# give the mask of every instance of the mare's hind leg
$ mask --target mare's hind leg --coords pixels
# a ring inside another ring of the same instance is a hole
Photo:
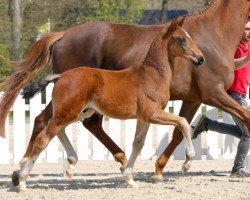
[[[113,141],[105,132],[102,127],[102,121],[103,117],[101,114],[95,113],[89,118],[83,121],[83,125],[102,143],[112,154],[114,156],[115,160],[121,163],[122,165],[120,169],[121,169],[122,172],[127,164],[127,159],[125,154]]]
[[[173,125],[180,129],[181,130],[186,143],[186,155],[189,160],[191,160],[195,155],[194,147],[193,146],[191,140],[190,133],[191,129],[190,126],[185,118],[174,115],[170,113],[168,113],[162,110],[158,110],[149,120],[150,123],[155,123],[163,125]],[[156,174],[153,178],[153,179],[158,180],[162,180],[162,174],[158,175]]]
[[[76,165],[77,161],[78,161],[78,157],[76,153],[71,144],[71,143],[68,138],[65,131],[65,129],[64,127],[58,135],[57,135],[65,150],[67,155],[67,159],[69,163],[68,168],[66,171],[66,177],[67,175],[68,179],[72,179],[73,175],[73,170]]]
[[[163,181],[162,176],[163,170],[167,163],[170,157],[176,148],[181,142],[183,139],[183,135],[181,131],[181,130],[176,127],[175,126],[172,139],[167,147],[157,160],[155,164],[155,176],[153,177],[155,182],[161,182]],[[185,117],[189,123],[190,123],[194,116],[200,105],[200,103],[196,102],[183,102],[179,115],[180,116]],[[189,162],[188,156],[187,158],[186,156],[186,161]]]
[[[124,177],[125,180],[129,187],[138,188],[138,186],[133,179],[133,169],[135,161],[142,148],[143,148],[147,132],[150,124],[137,120],[137,124],[136,128],[135,139],[134,137],[132,152],[127,165],[123,173]]]

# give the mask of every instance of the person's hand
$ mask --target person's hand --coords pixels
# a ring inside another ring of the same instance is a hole
[[[247,63],[248,62],[250,61],[250,55],[247,55],[245,59]]]

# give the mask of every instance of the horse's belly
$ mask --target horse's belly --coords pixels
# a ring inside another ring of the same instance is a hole
[[[127,104],[117,103],[110,103],[106,101],[104,102],[92,102],[88,104],[88,108],[89,107],[93,109],[97,112],[107,117],[118,119],[129,119],[136,118],[136,113],[137,108],[136,104],[130,103],[132,104],[125,103]]]

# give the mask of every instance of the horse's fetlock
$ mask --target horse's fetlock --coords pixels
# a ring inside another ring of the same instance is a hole
[[[76,164],[78,160],[79,159],[72,156],[69,156],[68,158],[68,162],[73,165],[77,165]]]
[[[114,154],[115,161],[119,162],[123,165],[126,165],[127,164],[127,160],[126,156],[124,152],[122,152]]]

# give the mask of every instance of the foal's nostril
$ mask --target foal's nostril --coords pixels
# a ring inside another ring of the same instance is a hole
[[[204,63],[205,59],[202,55],[201,57],[199,57],[198,61],[198,65],[200,65]]]

